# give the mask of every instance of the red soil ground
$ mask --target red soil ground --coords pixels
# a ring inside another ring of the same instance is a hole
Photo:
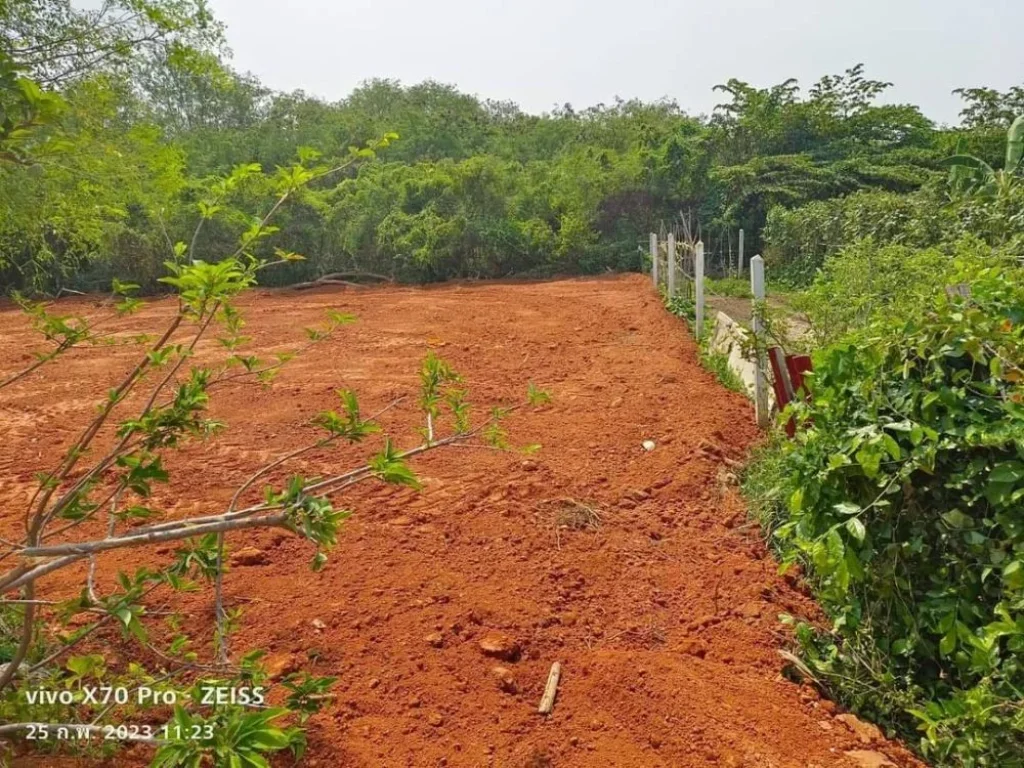
[[[698,363],[694,343],[639,275],[523,284],[453,284],[429,288],[253,292],[240,301],[254,345],[264,352],[292,350],[329,308],[354,313],[359,322],[290,364],[269,391],[245,384],[219,390],[212,411],[229,429],[203,446],[188,446],[170,461],[172,482],[156,496],[172,516],[221,511],[237,486],[262,464],[311,440],[310,417],[336,405],[335,388],[354,388],[368,414],[409,393],[383,420],[402,446],[415,445],[417,364],[433,348],[464,375],[476,405],[521,400],[529,380],[551,391],[553,402],[537,411],[516,413],[506,423],[514,444],[543,444],[536,456],[458,448],[444,449],[414,460],[424,491],[365,483],[339,501],[353,511],[323,573],[309,571],[310,545],[280,531],[232,533],[231,548],[256,547],[267,556],[264,565],[235,566],[226,578],[227,604],[245,609],[233,650],[264,648],[274,669],[298,668],[339,678],[335,699],[311,721],[307,766],[745,766],[749,768],[857,765],[845,752],[874,749],[903,766],[917,765],[898,744],[858,737],[814,691],[783,679],[781,613],[815,617],[813,602],[781,575],[746,515],[730,469],[757,437],[750,404],[724,389]],[[134,358],[131,348],[83,349],[4,392],[0,404],[0,531],[15,536],[35,472],[47,469]],[[37,345],[21,314],[0,312],[0,372],[18,369]],[[313,453],[297,462],[297,471],[321,475],[358,465],[372,448],[365,446]],[[208,591],[168,598],[201,638],[209,639],[213,596]],[[559,501],[587,502],[603,515],[597,530],[558,529]],[[101,559],[101,586],[110,585],[117,568],[168,561],[172,547]],[[479,642],[494,631],[511,637],[523,648],[517,662],[498,662],[482,653]],[[554,713],[546,718],[535,712],[552,662],[564,668]],[[157,330],[173,305],[157,300],[134,321],[113,320],[117,328]],[[83,569],[60,574],[40,585],[44,598],[71,595],[81,587]],[[137,747],[110,764],[145,763],[148,753]],[[87,301],[73,300],[66,311],[104,314]],[[157,668],[160,660],[136,649],[131,655]],[[492,670],[500,663],[514,683],[503,683]],[[109,636],[115,654],[130,647]]]

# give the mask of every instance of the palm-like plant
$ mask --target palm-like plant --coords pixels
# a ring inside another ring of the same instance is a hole
[[[957,195],[974,195],[990,198],[995,198],[1019,181],[1021,172],[1024,167],[1024,115],[1014,121],[1008,130],[1005,162],[1003,170],[997,171],[983,160],[973,155],[959,152],[943,161],[950,169],[949,182],[951,190]]]

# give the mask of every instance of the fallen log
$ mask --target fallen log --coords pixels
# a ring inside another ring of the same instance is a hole
[[[295,290],[305,290],[324,286],[335,285],[341,285],[349,287],[360,288],[366,287],[365,285],[349,281],[337,279],[329,279],[321,278],[316,280],[295,284],[289,287]]]
[[[303,290],[328,285],[341,285],[359,288],[364,286],[359,283],[349,280],[349,278],[366,278],[383,282],[394,283],[393,279],[380,274],[360,271],[331,272],[311,281],[295,284],[290,287],[296,290]]]
[[[377,280],[383,282],[394,282],[393,278],[380,274],[356,270],[348,271],[329,273],[324,275],[319,279],[338,279],[361,278],[367,278]]]

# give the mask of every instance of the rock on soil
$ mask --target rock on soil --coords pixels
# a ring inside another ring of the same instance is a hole
[[[518,691],[518,686],[515,678],[512,672],[507,668],[500,666],[496,666],[491,668],[491,674],[497,681],[499,689],[506,693],[513,694]]]
[[[479,642],[479,646],[481,650],[485,655],[513,662],[517,661],[520,657],[521,651],[520,647],[516,641],[507,635],[500,633],[491,632],[485,635]]]
[[[884,740],[884,736],[878,727],[870,723],[864,722],[851,713],[836,715],[835,720],[844,724],[853,732],[861,743],[868,744]]]
[[[250,566],[263,565],[268,562],[267,556],[265,552],[255,547],[245,547],[230,554],[229,563],[235,566]]]
[[[427,644],[435,648],[441,648],[444,644],[444,638],[442,634],[437,632],[427,635],[424,639]]]
[[[888,766],[897,766],[887,756],[878,752],[858,750],[844,752],[844,754],[860,768],[884,768]]]
[[[271,679],[277,680],[299,670],[300,664],[299,660],[292,654],[288,653],[274,653],[267,656],[263,661],[264,667]]]

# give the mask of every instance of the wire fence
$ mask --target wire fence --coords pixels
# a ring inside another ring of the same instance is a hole
[[[693,303],[695,321],[692,332],[700,342],[706,331],[704,324],[706,290],[706,254],[703,242],[688,237],[681,242],[676,241],[675,234],[670,232],[663,238],[651,232],[649,251],[652,279],[656,290],[663,291],[670,302],[679,299]],[[759,254],[749,261],[752,301],[752,328],[754,360],[749,362],[753,367],[753,395],[757,424],[766,428],[770,418],[770,406],[768,396],[768,383],[771,379],[765,353],[767,341],[761,318],[761,311],[765,298],[764,261]],[[741,257],[736,263],[738,271],[743,269]]]

